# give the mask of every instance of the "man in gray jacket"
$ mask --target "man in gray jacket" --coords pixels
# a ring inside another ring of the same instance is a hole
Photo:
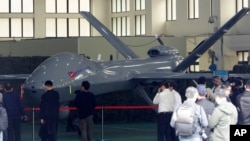
[[[212,114],[212,113],[215,108],[215,103],[207,99],[207,90],[205,86],[206,85],[197,85],[197,89],[199,94],[197,98],[196,104],[197,104],[203,107],[205,111],[207,118],[209,118]],[[204,128],[204,130],[207,136],[210,134],[210,128],[206,128],[208,127]],[[207,137],[206,139],[204,135],[203,138],[204,136],[203,140],[208,140],[208,139]]]
[[[210,135],[210,141],[229,141],[230,135],[230,125],[233,125],[237,123],[238,115],[236,107],[230,102],[227,101],[227,97],[226,93],[227,93],[225,89],[220,88],[220,89],[216,91],[215,95],[215,100],[218,105],[214,110],[211,116],[208,121],[208,127],[211,128],[212,131]]]

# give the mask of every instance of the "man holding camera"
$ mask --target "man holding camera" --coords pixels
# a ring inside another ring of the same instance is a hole
[[[153,100],[153,103],[158,105],[158,109],[157,126],[157,141],[164,141],[164,137],[166,141],[172,141],[176,140],[175,129],[170,126],[170,123],[171,119],[175,106],[175,97],[174,93],[171,92],[169,88],[169,82],[163,82],[158,89],[158,91]]]

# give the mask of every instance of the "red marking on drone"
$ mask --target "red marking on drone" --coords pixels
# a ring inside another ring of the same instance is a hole
[[[68,71],[68,75],[72,78],[75,78],[76,77],[76,73],[74,71],[70,71],[69,73]]]

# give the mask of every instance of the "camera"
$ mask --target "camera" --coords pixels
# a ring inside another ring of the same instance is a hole
[[[208,23],[212,24],[215,23],[216,17],[217,16],[210,16],[208,19]]]
[[[204,130],[203,129],[200,133],[203,140],[206,140],[208,137]]]

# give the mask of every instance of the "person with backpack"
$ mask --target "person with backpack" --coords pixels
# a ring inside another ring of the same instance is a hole
[[[197,104],[203,107],[205,112],[207,116],[207,118],[211,116],[213,111],[214,110],[216,105],[215,106],[215,102],[213,102],[209,100],[208,101],[207,95],[207,91],[205,86],[203,85],[197,85],[197,87],[196,87],[198,91],[199,94],[197,98],[196,104]],[[204,141],[206,140],[210,140],[208,139],[209,133],[210,135],[210,128],[207,127],[205,128],[204,129],[206,136],[202,136],[205,137],[206,137],[208,138],[203,138]]]
[[[191,86],[186,89],[185,94],[186,98],[187,98],[174,112],[171,119],[170,125],[175,128],[175,129],[180,141],[202,141],[202,129],[208,125],[208,121],[204,110],[201,106],[196,104],[195,102],[197,98],[198,94],[198,92],[196,88],[192,86]]]
[[[215,100],[218,105],[214,110],[212,114],[209,118],[209,122],[208,127],[211,128],[212,132],[210,134],[210,141],[229,141],[230,139],[230,125],[234,125],[237,123],[238,117],[238,113],[236,108],[232,103],[227,101],[227,90],[226,90],[222,88],[218,90],[217,90],[215,94]]]

